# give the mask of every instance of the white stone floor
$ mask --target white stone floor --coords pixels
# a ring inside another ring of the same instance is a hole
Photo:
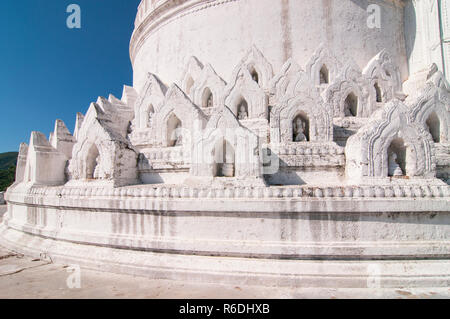
[[[450,288],[404,289],[405,288],[372,290],[366,289],[351,289],[305,288],[298,289],[282,288],[272,288],[253,286],[243,286],[180,282],[164,280],[159,280],[81,269],[81,288],[70,289],[67,284],[67,280],[70,274],[66,265],[49,263],[45,261],[32,259],[18,254],[12,253],[0,247],[0,298],[31,298],[35,299],[48,298],[72,298],[76,299],[97,298],[177,298],[195,299],[210,298],[218,299],[289,298],[301,299],[306,298],[335,299],[360,298],[368,299],[377,298],[412,299],[425,299],[450,298]],[[5,207],[0,206],[0,221]]]

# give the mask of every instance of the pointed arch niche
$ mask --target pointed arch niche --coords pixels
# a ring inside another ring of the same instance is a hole
[[[309,118],[305,112],[304,111],[300,111],[294,118],[292,122],[292,130],[293,134],[292,139],[293,142],[309,142],[310,140],[310,123]]]
[[[324,64],[323,64],[319,72],[319,81],[320,85],[327,84],[329,84],[329,71],[326,65]]]
[[[383,101],[383,96],[382,91],[377,81],[376,83],[375,81],[374,86],[375,94],[376,98],[376,102],[378,103],[382,103]]]
[[[349,138],[345,149],[346,161],[346,176],[351,180],[357,181],[363,178],[384,178],[390,176],[406,176],[410,178],[432,178],[436,175],[435,148],[430,135],[424,128],[422,124],[412,120],[410,113],[410,108],[398,100],[393,100],[375,113],[372,119],[355,134]]]
[[[169,116],[169,117],[166,124],[167,130],[167,139],[168,145],[166,145],[170,147],[179,146],[182,144],[182,133],[181,131],[182,127],[182,123],[180,119],[173,113]]]
[[[359,99],[358,98],[353,92],[350,92],[347,96],[344,102],[344,113],[346,117],[356,117],[358,114]]]
[[[88,152],[87,152],[85,161],[86,165],[85,170],[85,179],[90,179],[90,180],[94,179],[94,174],[97,167],[100,163],[98,163],[98,159],[100,154],[98,149],[95,143],[93,143],[89,148]]]
[[[253,81],[255,81],[259,86],[260,84],[260,77],[259,73],[256,69],[255,66],[252,65],[248,67],[249,71]]]
[[[388,169],[387,168],[388,176],[390,177],[407,176],[407,155],[408,151],[404,141],[402,138],[397,137],[392,140],[387,150],[387,154],[386,154]]]
[[[240,98],[235,101],[237,101],[233,109],[234,113],[239,120],[243,120],[248,119],[249,115],[249,108],[247,100],[242,96]]]
[[[435,143],[440,143],[441,139],[441,124],[439,118],[436,113],[433,110],[426,121],[426,125]]]
[[[213,94],[209,88],[207,87],[206,87],[203,92],[202,97],[202,107],[205,108],[212,108],[214,105],[214,98]]]
[[[216,177],[235,177],[235,150],[231,143],[229,143],[225,138],[219,138],[215,144],[213,156],[214,157],[213,176]]]

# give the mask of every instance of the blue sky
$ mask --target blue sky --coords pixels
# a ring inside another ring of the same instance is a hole
[[[16,151],[22,141],[28,143],[31,131],[40,131],[47,135],[52,131],[55,119],[62,119],[73,133],[76,112],[86,112],[91,101],[96,101],[98,96],[107,96],[111,93],[120,99],[124,83],[132,86],[132,70],[129,55],[129,43],[139,0],[0,0],[0,36],[1,40],[0,57],[0,152]],[[73,3],[81,6],[81,29],[68,29],[65,21],[69,15],[66,11],[67,6]]]

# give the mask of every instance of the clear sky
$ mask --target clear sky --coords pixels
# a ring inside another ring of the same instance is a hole
[[[139,0],[0,0],[0,152],[17,151],[21,142],[28,143],[31,131],[40,131],[47,135],[53,130],[55,119],[62,119],[73,133],[76,112],[86,112],[91,102],[96,101],[98,96],[107,96],[111,93],[120,99],[124,83],[132,86],[132,70],[129,55],[129,41],[132,33]],[[70,14],[66,12],[67,5],[74,3],[81,7],[81,29],[68,29],[65,20]]]

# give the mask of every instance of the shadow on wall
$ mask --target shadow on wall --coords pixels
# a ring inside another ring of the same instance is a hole
[[[295,186],[302,185],[308,184],[299,176],[295,172],[295,170],[290,170],[289,165],[280,158],[275,152],[268,148],[267,153],[271,155],[271,161],[278,161],[279,169],[275,174],[264,174],[264,178],[267,184],[276,186],[297,185]],[[267,163],[267,167],[271,163]]]
[[[407,5],[405,6],[404,13],[405,16],[404,21],[405,27],[404,25],[405,35],[405,41],[407,54],[408,64],[409,62],[415,45],[416,39],[416,32],[407,32],[407,30],[416,30],[417,26],[417,19],[415,9],[412,3],[412,1],[408,1]]]

